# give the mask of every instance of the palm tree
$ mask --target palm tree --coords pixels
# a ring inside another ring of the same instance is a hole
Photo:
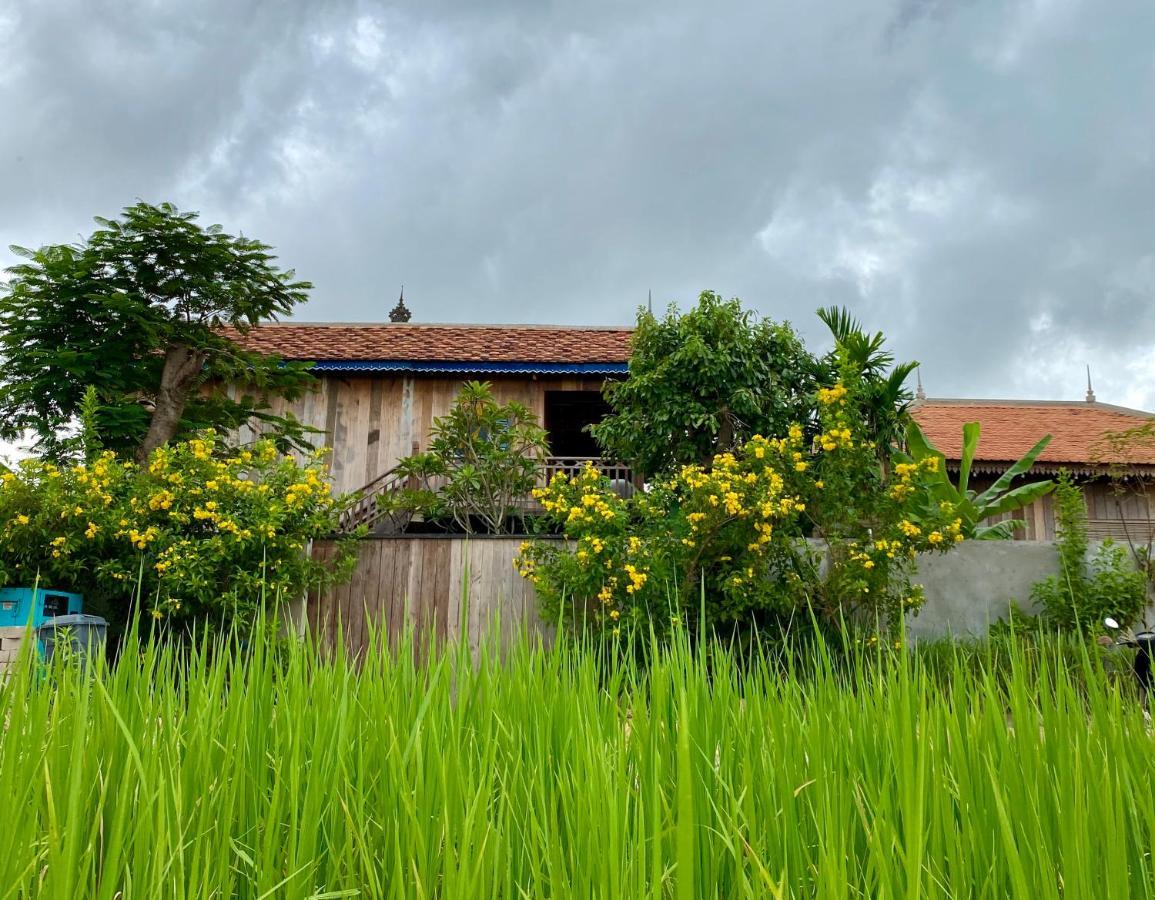
[[[915,396],[906,388],[906,380],[918,366],[917,362],[895,363],[894,355],[884,348],[885,339],[881,331],[871,335],[864,332],[859,322],[843,307],[830,307],[817,310],[817,316],[829,327],[837,346],[829,360],[832,370],[847,370],[860,377],[862,386],[861,411],[867,431],[874,436],[878,455],[884,471],[888,465],[892,447],[902,446],[907,424],[911,421],[910,408]]]

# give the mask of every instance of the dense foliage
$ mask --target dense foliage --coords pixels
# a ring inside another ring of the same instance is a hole
[[[1035,585],[1032,591],[1032,601],[1042,607],[1046,619],[1058,628],[1089,634],[1100,632],[1105,618],[1112,617],[1125,628],[1140,620],[1147,605],[1148,598],[1146,574],[1136,568],[1126,548],[1106,540],[1090,559],[1086,507],[1082,491],[1067,472],[1060,476],[1055,496],[1055,513],[1058,532],[1057,547],[1061,572]]]
[[[707,464],[715,455],[738,448],[755,434],[783,435],[792,422],[806,422],[820,367],[790,326],[759,318],[743,308],[738,300],[724,301],[716,292],[703,292],[696,307],[683,315],[673,308],[662,319],[640,310],[633,339],[628,379],[608,385],[605,393],[613,413],[591,430],[607,456],[630,465],[635,472],[648,476],[687,464]]]
[[[123,461],[107,450],[88,463],[63,466],[32,459],[0,477],[0,579],[8,585],[38,583],[58,589],[74,589],[124,615],[134,601],[158,620],[249,623],[264,603],[292,599],[347,572],[352,548],[345,548],[328,568],[311,560],[305,551],[310,540],[333,533],[343,501],[333,498],[319,457],[301,463],[279,452],[270,440],[236,451],[225,450],[211,432],[204,436],[156,450],[145,467]]]
[[[518,562],[522,574],[533,579],[548,616],[618,631],[624,623],[659,630],[704,615],[708,625],[760,626],[798,616],[805,620],[813,613],[833,623],[844,614],[874,623],[895,624],[904,611],[916,611],[923,598],[909,579],[917,552],[943,550],[962,540],[961,521],[951,503],[940,503],[931,515],[929,495],[939,459],[880,467],[875,443],[864,429],[863,407],[872,400],[862,392],[863,378],[848,364],[843,371],[846,381],[817,391],[819,433],[810,444],[800,423],[789,425],[781,438],[755,435],[735,452],[718,454],[707,466],[691,464],[650,483],[649,490],[622,500],[592,468],[573,480],[560,476],[536,495],[569,541],[526,543]]]
[[[0,279],[0,436],[11,440],[34,434],[38,451],[60,461],[70,450],[62,441],[78,418],[86,388],[94,388],[99,401],[92,423],[105,447],[140,461],[165,442],[212,426],[224,434],[250,420],[265,421],[285,444],[299,440],[306,430],[295,420],[270,413],[271,395],[296,396],[314,383],[305,367],[241,349],[222,329],[227,326],[240,333],[262,320],[275,319],[306,299],[310,285],[277,268],[268,246],[250,238],[225,234],[219,226],[200,227],[195,213],[181,213],[174,206],[139,203],[124,210],[120,219],[96,219],[100,227],[80,244],[47,246],[36,251],[14,248],[26,260],[8,270],[8,280]],[[231,392],[203,390],[211,383],[231,384]]]
[[[488,533],[504,533],[517,511],[517,504],[529,495],[537,482],[542,457],[549,451],[546,436],[532,411],[519,402],[498,403],[489,383],[469,382],[460,389],[448,414],[433,421],[428,450],[399,461],[397,475],[410,485],[392,497],[381,501],[433,521],[450,520],[466,534],[480,529]]]
[[[1019,519],[1009,519],[993,523],[988,520],[994,517],[1018,511],[1054,489],[1056,483],[1048,479],[1014,486],[1015,480],[1027,473],[1051,440],[1051,435],[1044,436],[1019,460],[1012,465],[986,490],[979,492],[969,487],[971,469],[981,434],[981,425],[977,422],[964,424],[960,468],[957,484],[952,482],[947,471],[945,457],[926,437],[917,423],[911,420],[906,427],[906,450],[911,461],[920,462],[934,457],[939,461],[934,482],[928,496],[933,503],[949,502],[957,511],[963,522],[963,533],[966,538],[983,539],[1010,539],[1025,523]]]
[[[116,671],[23,667],[0,686],[0,808],[10,811],[0,832],[0,883],[6,896],[65,900],[128,898],[563,898],[824,898],[1147,898],[1154,897],[1155,741],[1139,700],[1106,676],[1093,657],[1051,642],[1030,653],[1010,646],[1006,663],[993,670],[989,655],[939,648],[930,672],[920,651],[878,651],[878,660],[835,670],[820,657],[737,662],[723,645],[659,656],[643,671],[567,644],[542,654],[517,645],[479,657],[431,654],[418,666],[408,644],[396,652],[381,645],[357,659],[255,641],[225,653],[128,646]]]

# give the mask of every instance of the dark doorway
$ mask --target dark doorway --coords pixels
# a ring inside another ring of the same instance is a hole
[[[584,430],[587,425],[599,423],[611,410],[599,391],[545,391],[544,426],[547,431],[551,454],[557,457],[597,457],[601,455],[600,448],[592,436]]]

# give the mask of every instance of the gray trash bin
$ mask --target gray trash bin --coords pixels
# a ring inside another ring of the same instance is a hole
[[[82,657],[95,656],[103,652],[108,625],[107,621],[98,616],[83,614],[68,614],[47,619],[38,627],[37,634],[44,660],[49,663],[57,646],[68,646],[74,654]]]

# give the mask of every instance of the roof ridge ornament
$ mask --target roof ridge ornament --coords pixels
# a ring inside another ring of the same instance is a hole
[[[1091,372],[1089,364],[1086,366],[1087,372],[1087,390],[1085,399],[1087,403],[1096,403],[1096,396],[1093,390],[1091,376]]]
[[[926,401],[927,396],[923,388],[921,377],[921,369],[916,367],[917,387],[915,397],[916,401]]]
[[[389,313],[389,318],[392,323],[406,323],[410,321],[412,314],[405,304],[403,295],[404,287],[402,284],[398,303]]]

